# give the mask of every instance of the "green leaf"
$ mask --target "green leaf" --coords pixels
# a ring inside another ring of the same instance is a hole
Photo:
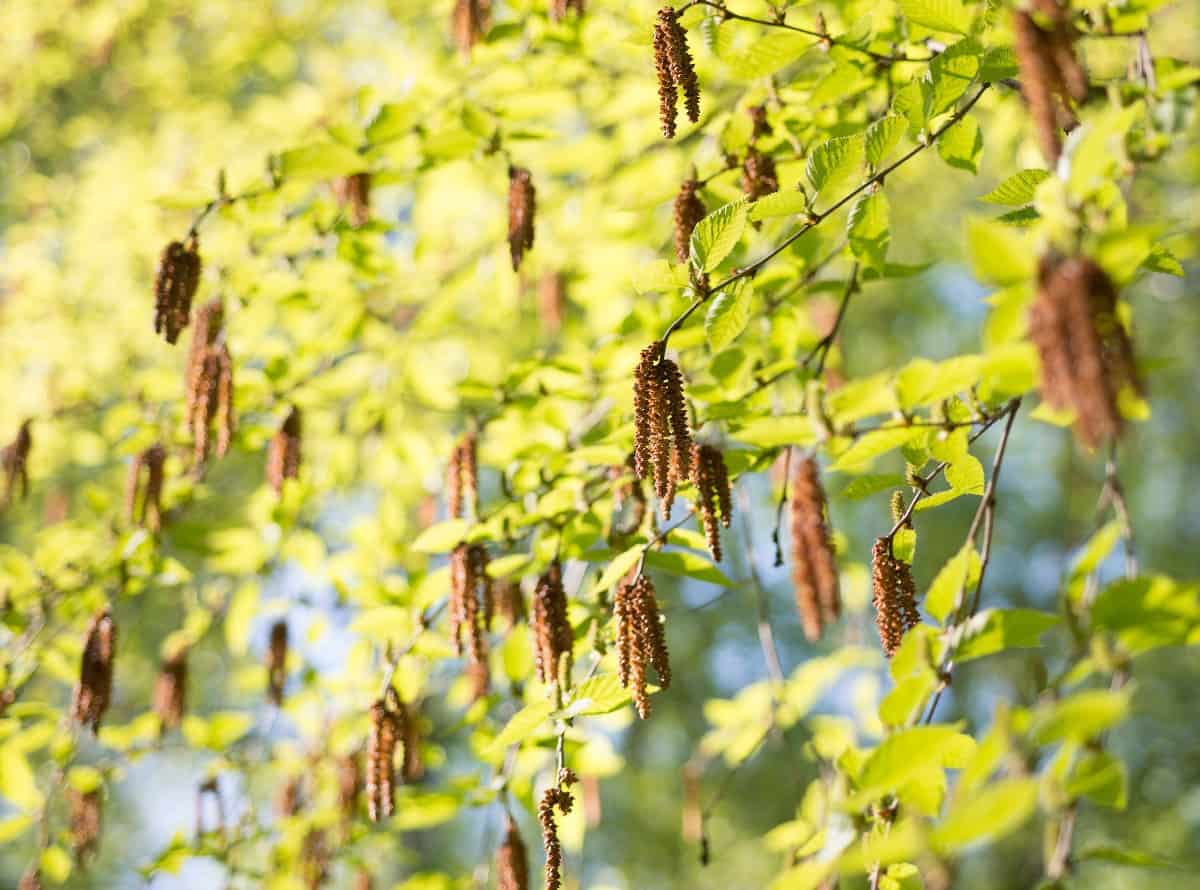
[[[1078,855],[1078,860],[1104,862],[1135,867],[1155,869],[1182,869],[1182,866],[1152,854],[1127,848],[1101,844],[1096,844],[1083,849]]]
[[[363,171],[367,168],[364,158],[352,149],[340,143],[328,142],[301,147],[284,152],[280,159],[281,176],[288,181],[321,180]]]
[[[966,35],[970,31],[971,16],[964,4],[958,0],[900,0],[900,7],[904,17],[914,23],[932,30]]]
[[[829,185],[841,182],[862,165],[865,159],[864,135],[858,134],[853,136],[834,137],[820,144],[813,149],[806,162],[806,176],[817,193]]]
[[[742,443],[766,449],[789,445],[810,445],[816,440],[816,430],[810,417],[803,415],[781,415],[772,417],[757,418],[743,425],[732,433],[734,439]]]
[[[33,825],[33,820],[30,815],[19,814],[0,820],[0,844],[8,843],[21,835]]]
[[[724,59],[730,66],[735,76],[744,80],[754,80],[771,74],[788,64],[798,59],[813,48],[814,41],[810,36],[794,33],[783,33],[775,32],[754,40],[742,52],[725,54]]]
[[[852,479],[840,492],[841,497],[853,500],[869,496],[880,491],[905,485],[905,477],[899,474],[865,474]]]
[[[972,584],[971,575],[978,577],[980,560],[972,542],[967,542],[940,570],[927,590],[924,603],[926,609],[938,622],[943,622],[959,602],[961,592]]]
[[[1128,777],[1124,762],[1105,751],[1090,751],[1083,754],[1075,765],[1065,785],[1066,792],[1073,797],[1085,797],[1096,804],[1119,810],[1126,809]]]
[[[1034,168],[1022,170],[1008,177],[987,194],[981,197],[981,200],[994,204],[1005,206],[1019,206],[1031,203],[1033,201],[1037,186],[1051,176],[1048,171]]]
[[[631,697],[629,691],[622,687],[618,675],[611,673],[597,675],[585,681],[578,686],[573,699],[567,710],[570,716],[583,716],[607,714],[619,709],[629,702]]]
[[[719,352],[735,340],[745,328],[750,318],[750,312],[753,290],[744,278],[736,281],[721,291],[713,298],[705,318],[704,328],[710,348],[713,353]]]
[[[781,190],[762,197],[751,205],[749,211],[749,219],[753,221],[792,215],[804,211],[808,205],[808,198],[803,192],[796,190]]]
[[[691,263],[702,272],[714,271],[733,250],[746,227],[748,208],[744,198],[724,205],[706,216],[697,224],[691,235],[690,244]]]
[[[489,745],[487,753],[488,759],[495,760],[503,757],[510,745],[523,742],[531,738],[548,719],[554,708],[553,703],[547,699],[526,706],[516,713]]]
[[[1037,801],[1037,784],[1034,778],[1011,778],[1001,780],[984,788],[954,808],[944,822],[935,829],[932,838],[933,844],[941,851],[952,852],[982,840],[999,838],[1010,834],[1022,825],[1034,811]]]
[[[950,635],[959,640],[956,652],[956,661],[963,662],[1013,648],[1038,648],[1041,644],[1041,636],[1060,621],[1058,615],[1027,609],[993,609],[980,612],[960,627],[949,631]]]
[[[852,446],[839,456],[830,467],[831,471],[843,472],[864,470],[880,455],[898,449],[926,433],[925,429],[906,427],[898,427],[868,432],[859,437]]]
[[[937,143],[938,155],[950,166],[974,173],[978,173],[978,164],[983,148],[982,134],[978,124],[971,116],[962,119],[939,137]]]
[[[464,540],[472,524],[467,519],[449,519],[426,528],[411,544],[413,551],[423,553],[447,553]]]
[[[937,678],[931,669],[902,679],[880,702],[879,711],[880,720],[887,726],[897,727],[909,724],[924,707],[937,685]]]
[[[889,204],[885,194],[881,189],[859,196],[852,206],[848,216],[847,231],[851,251],[867,268],[882,268],[885,264],[890,239],[889,216]]]
[[[42,803],[43,797],[37,786],[36,777],[18,740],[13,740],[0,747],[0,795],[22,811],[29,812],[36,810]]]
[[[982,495],[985,489],[985,475],[981,462],[970,454],[965,454],[951,463],[946,469],[944,473],[946,480],[954,491],[960,494],[971,494]]]
[[[967,242],[973,271],[978,279],[986,283],[1003,286],[1028,281],[1034,276],[1035,254],[1031,238],[1023,232],[993,221],[977,219],[969,219],[967,225]]]
[[[705,557],[690,551],[652,551],[647,552],[646,559],[647,565],[672,574],[683,576],[708,583],[729,587],[734,585],[725,574]]]
[[[1124,719],[1129,709],[1130,689],[1115,692],[1107,690],[1086,690],[1062,699],[1041,710],[1034,718],[1033,733],[1039,744],[1047,745],[1067,738],[1082,743],[1090,740]]]
[[[609,590],[640,560],[645,545],[637,544],[630,547],[612,559],[592,588],[593,595]]]
[[[909,728],[889,735],[867,758],[858,779],[859,790],[847,804],[853,806],[860,802],[867,802],[884,793],[898,789],[916,774],[929,767],[957,763],[975,747],[971,737],[960,733],[955,725],[935,725]]]
[[[418,119],[419,111],[415,103],[407,102],[387,103],[381,106],[378,112],[366,129],[366,137],[368,142],[375,146],[385,144],[410,133]]]
[[[1090,611],[1094,626],[1115,632],[1122,645],[1133,655],[1163,646],[1184,645],[1195,640],[1200,630],[1200,591],[1195,584],[1180,584],[1167,577],[1150,575],[1131,580],[1121,579],[1110,584],[1096,598]]]
[[[982,48],[974,39],[965,39],[950,46],[931,61],[928,80],[924,83],[927,114],[934,116],[948,110],[967,90],[974,81],[980,69],[982,57]]]
[[[865,135],[865,156],[867,163],[874,167],[878,167],[896,145],[907,128],[907,122],[904,117],[889,114],[873,122],[867,129]]]

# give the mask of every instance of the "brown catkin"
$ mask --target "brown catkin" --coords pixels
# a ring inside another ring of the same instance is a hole
[[[366,225],[370,219],[370,202],[371,174],[367,172],[361,172],[334,179],[333,190],[339,205],[348,216],[353,227],[357,228]]]
[[[179,334],[187,325],[190,318],[192,301],[198,287],[202,265],[196,237],[192,235],[186,243],[174,241],[167,245],[160,258],[155,284],[155,332],[163,334],[168,343],[173,344],[177,341]]]
[[[767,108],[764,102],[748,107],[746,111],[752,122],[752,130],[749,141],[754,142],[764,136],[768,136],[773,133],[773,129],[767,118]]]
[[[202,471],[210,449],[211,426],[215,418],[217,425],[216,453],[219,458],[227,453],[232,438],[234,423],[232,358],[222,333],[223,309],[220,300],[212,300],[197,311],[185,376],[185,420],[193,439],[193,461],[198,471]]]
[[[532,615],[532,630],[536,668],[541,681],[548,684],[558,682],[560,660],[565,657],[564,671],[569,675],[574,636],[567,614],[567,600],[562,581],[560,564],[557,560],[551,563],[539,579],[533,596]]]
[[[528,890],[528,857],[526,847],[520,835],[516,824],[511,815],[506,812],[504,837],[496,853],[496,890]]]
[[[153,694],[153,708],[160,721],[161,728],[164,732],[179,726],[186,709],[186,691],[188,674],[187,651],[186,647],[180,647],[178,651],[163,661],[155,683]]]
[[[661,129],[665,138],[671,139],[675,136],[678,98],[678,88],[671,70],[669,42],[671,32],[662,24],[663,11],[660,11],[654,27],[652,42],[653,54],[658,87],[660,122]]]
[[[536,207],[536,192],[530,171],[523,167],[509,166],[508,218],[508,238],[513,272],[518,270],[525,253],[533,248]]]
[[[542,330],[551,337],[560,331],[565,320],[566,304],[566,276],[561,272],[548,272],[539,279],[537,290],[537,307]]]
[[[489,27],[490,15],[490,0],[457,0],[452,15],[451,31],[454,42],[464,57],[469,55],[472,48],[478,42]]]
[[[664,6],[657,13],[655,40],[656,68],[659,64],[659,34],[661,34],[662,55],[665,59],[670,75],[670,107],[671,130],[674,130],[675,107],[677,102],[676,87],[683,92],[685,109],[688,119],[693,123],[699,122],[700,104],[699,86],[687,40],[686,32],[679,23],[677,14],[671,6]],[[660,72],[660,101],[663,94],[663,79]],[[664,135],[667,131],[665,112],[664,113]]]
[[[401,703],[400,708],[403,752],[402,756],[401,773],[404,783],[411,783],[417,782],[424,776],[425,768],[422,757],[421,730],[419,715],[415,707],[407,709]]]
[[[355,751],[336,759],[336,774],[338,806],[344,821],[349,822],[354,819],[358,811],[363,782],[360,752]]]
[[[674,201],[674,242],[677,259],[681,263],[688,263],[690,255],[690,238],[695,227],[707,213],[706,207],[698,195],[699,183],[694,176],[683,182]]]
[[[447,471],[446,484],[447,509],[451,518],[463,518],[465,508],[470,510],[469,515],[474,516],[477,511],[478,491],[477,436],[473,433],[467,433],[461,438],[452,451]]]
[[[552,21],[559,22],[563,21],[567,16],[568,12],[574,12],[576,17],[580,18],[584,15],[586,3],[585,0],[550,0],[549,15]]]
[[[562,851],[554,816],[555,807],[564,815],[570,814],[575,798],[564,788],[574,783],[576,777],[568,770],[562,769],[559,776],[559,784],[546,789],[539,804],[538,815],[542,830],[545,859],[544,875],[545,879],[545,890],[560,890],[562,883]]]
[[[302,457],[302,420],[299,408],[293,406],[278,430],[271,438],[268,448],[266,471],[266,480],[277,493],[281,492],[285,480],[297,478]]]
[[[307,890],[318,890],[328,876],[330,861],[330,854],[325,831],[315,828],[309,828],[302,839],[299,858],[301,875]]]
[[[298,814],[302,807],[302,777],[293,775],[286,778],[278,788],[275,796],[274,805],[276,814],[279,819],[284,819],[292,817]]]
[[[819,639],[824,627],[837,620],[840,615],[839,579],[826,514],[826,498],[820,483],[817,462],[808,456],[798,460],[793,477],[790,504],[792,581],[805,635],[811,642]]]
[[[527,620],[527,613],[522,591],[520,585],[512,580],[493,581],[493,592],[496,613],[504,623],[504,629],[510,631],[518,624]]]
[[[266,656],[266,666],[268,677],[268,696],[270,701],[277,706],[282,704],[287,672],[287,662],[289,647],[289,639],[287,621],[280,619],[271,626]]]
[[[11,503],[18,484],[20,485],[20,495],[23,500],[29,494],[28,460],[32,445],[31,429],[31,420],[27,419],[22,422],[14,440],[0,451],[0,461],[4,474],[4,484],[3,499],[0,503],[0,508],[5,508]]]
[[[162,516],[161,499],[164,480],[164,467],[166,452],[161,444],[156,443],[140,452],[131,462],[128,471],[125,495],[125,511],[128,521],[137,523],[153,532],[158,532],[161,528]]]
[[[634,407],[635,413],[634,470],[638,479],[653,476],[656,494],[662,505],[664,517],[669,514],[676,482],[690,477],[692,470],[692,441],[682,375],[674,361],[661,356],[662,343],[656,342],[644,348],[634,374]]]
[[[35,865],[30,865],[23,874],[18,885],[17,890],[43,890],[44,886],[42,882],[39,868]]]
[[[356,872],[353,884],[353,890],[373,890],[373,882],[371,873],[364,868],[360,867]]]
[[[102,802],[100,789],[83,792],[69,786],[67,793],[69,816],[70,840],[76,861],[82,865],[88,863],[95,857],[99,844],[101,832],[101,812]]]
[[[636,709],[642,719],[649,715],[651,708],[646,688],[646,665],[654,667],[661,687],[666,690],[671,684],[671,670],[654,585],[646,575],[640,575],[633,580],[626,579],[619,587],[614,601],[619,677],[623,686],[631,689]]]
[[[72,712],[75,723],[96,732],[111,701],[117,633],[117,626],[107,606],[94,616],[88,626],[80,666],[80,679],[74,690]]]
[[[1018,64],[1022,92],[1028,104],[1041,151],[1049,164],[1054,165],[1061,154],[1060,115],[1070,122],[1074,120],[1069,103],[1071,99],[1082,103],[1088,95],[1087,77],[1074,52],[1075,32],[1070,24],[1066,9],[1053,0],[1034,0],[1034,11],[1049,25],[1048,29],[1042,27],[1029,11],[1017,10],[1013,11],[1014,49]]]
[[[717,562],[723,559],[718,526],[730,527],[732,515],[732,494],[727,471],[721,451],[715,447],[707,445],[694,445],[692,455],[692,480],[698,491],[697,506],[700,513],[710,551]]]
[[[1030,338],[1039,353],[1041,371],[1039,385],[1043,397],[1054,409],[1075,411],[1075,433],[1084,447],[1093,448],[1118,437],[1124,427],[1118,404],[1119,393],[1126,384],[1141,392],[1130,339],[1117,314],[1117,292],[1111,280],[1095,262],[1085,257],[1059,258],[1047,255],[1039,263],[1038,290],[1029,312]]]
[[[892,555],[890,541],[885,537],[880,537],[875,542],[872,555],[873,600],[876,613],[876,621],[883,648],[888,657],[893,656],[900,646],[904,633],[918,624],[920,619],[915,596],[915,587],[910,566]]]
[[[451,553],[450,564],[451,588],[449,611],[452,637],[459,655],[468,654],[473,665],[486,665],[486,626],[490,621],[492,606],[491,580],[487,574],[488,555],[484,545],[460,543]]]
[[[208,398],[207,390],[202,384],[205,362],[209,351],[217,341],[222,332],[224,314],[223,305],[220,299],[214,299],[201,306],[195,314],[192,336],[185,372],[185,415],[189,428],[194,425],[196,414],[203,410],[203,404]]]
[[[775,161],[771,155],[762,153],[751,145],[747,150],[743,163],[742,182],[742,190],[749,200],[753,201],[779,190],[779,184]]]
[[[373,704],[370,710],[370,730],[368,738],[366,788],[369,819],[375,823],[393,815],[394,807],[395,771],[394,763],[396,747],[401,739],[403,731],[402,705],[394,688],[389,687],[384,697]]]

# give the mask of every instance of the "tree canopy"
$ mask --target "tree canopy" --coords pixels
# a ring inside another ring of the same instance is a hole
[[[1140,0],[689,1],[659,8],[610,0],[207,0],[4,0],[0,21],[0,882],[7,887],[354,890],[700,887],[785,890],[1181,887],[1198,865],[1200,526],[1188,483],[1197,471],[1196,339],[1198,12],[1193,4]]]

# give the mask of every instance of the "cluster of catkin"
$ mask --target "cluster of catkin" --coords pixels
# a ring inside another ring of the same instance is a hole
[[[560,666],[566,675],[570,673],[574,637],[567,613],[567,600],[562,578],[561,564],[556,559],[539,578],[533,595],[531,627],[534,646],[535,663],[540,681],[550,684],[558,682]]]
[[[473,47],[483,36],[490,26],[491,14],[491,0],[457,0],[452,12],[451,29],[453,41],[464,57],[469,55]]]
[[[575,774],[568,769],[564,768],[559,771],[557,784],[546,789],[539,804],[538,815],[542,830],[545,859],[544,873],[545,877],[545,890],[560,890],[562,883],[562,852],[553,810],[557,809],[565,816],[573,809],[574,797],[566,788],[577,781]]]
[[[367,224],[370,219],[370,202],[371,174],[367,171],[336,178],[333,182],[333,191],[338,204],[349,217],[352,225],[357,228]]]
[[[873,602],[876,614],[876,621],[882,646],[889,658],[898,650],[905,633],[920,622],[915,586],[909,564],[893,556],[891,542],[888,537],[880,537],[875,542],[872,555]]]
[[[152,532],[159,532],[162,524],[162,507],[161,502],[164,480],[165,447],[157,443],[139,452],[130,463],[125,490],[125,514],[129,522],[136,522]]]
[[[0,503],[0,508],[5,508],[11,503],[16,489],[19,483],[22,500],[29,494],[28,460],[32,445],[31,421],[27,419],[22,422],[15,439],[0,451],[0,462],[4,475],[3,499]]]
[[[730,527],[732,516],[732,495],[728,474],[721,451],[711,445],[694,445],[691,459],[692,480],[698,492],[697,503],[710,552],[716,561],[721,561],[722,555],[719,526]]]
[[[117,641],[117,628],[109,608],[104,608],[95,614],[86,630],[85,643],[80,664],[80,678],[73,694],[72,713],[74,722],[95,732],[99,728],[101,721],[111,702],[115,653]]]
[[[636,709],[642,719],[649,715],[651,707],[646,688],[647,665],[653,666],[658,676],[659,684],[664,690],[670,686],[671,676],[670,663],[654,586],[647,576],[639,574],[634,578],[624,580],[618,588],[614,603],[614,615],[617,625],[616,637],[619,675],[623,687],[631,689]]]
[[[302,422],[300,409],[293,406],[284,421],[269,442],[266,467],[266,480],[277,493],[281,493],[285,479],[297,479],[301,461],[302,437]]]
[[[534,227],[536,211],[536,190],[533,184],[531,172],[525,168],[511,165],[508,170],[509,180],[508,207],[508,238],[512,267],[514,272],[518,270],[525,253],[532,249],[534,242]]]
[[[693,169],[692,176],[683,182],[673,204],[674,242],[677,259],[681,263],[687,263],[690,255],[690,238],[695,227],[705,216],[707,212],[705,205],[698,195],[700,184]]]
[[[233,368],[232,359],[222,330],[223,308],[220,300],[212,300],[197,311],[185,377],[186,396],[185,417],[194,442],[194,464],[198,469],[203,468],[210,450],[211,429],[215,420],[217,429],[216,456],[221,457],[226,454],[231,443],[235,420],[233,401]]]
[[[450,518],[462,518],[464,514],[464,507],[469,507],[471,515],[475,515],[478,497],[477,440],[474,433],[468,433],[461,438],[452,451],[446,474],[446,490],[447,510]]]
[[[496,852],[496,890],[528,890],[528,856],[525,844],[511,815],[506,812],[504,837]]]
[[[198,288],[202,266],[196,237],[192,234],[187,242],[175,241],[168,244],[161,255],[155,282],[155,331],[162,334],[168,343],[173,344],[177,341],[179,334],[189,323],[192,301]]]
[[[682,375],[676,363],[662,355],[662,343],[656,341],[643,349],[634,376],[635,439],[634,444],[634,470],[639,479],[653,477],[656,494],[660,501],[664,518],[669,515],[677,481],[691,477],[693,443],[689,427]]]
[[[394,688],[389,686],[384,696],[372,705],[369,712],[370,726],[367,749],[366,789],[369,819],[375,823],[389,817],[394,811],[395,777],[395,754],[397,745],[403,743],[406,735],[407,712]]]
[[[1094,448],[1119,436],[1124,425],[1118,404],[1119,392],[1127,385],[1140,390],[1131,341],[1117,314],[1117,290],[1108,276],[1091,258],[1045,256],[1039,262],[1037,293],[1029,311],[1030,337],[1040,355],[1040,389],[1043,397],[1053,408],[1074,411],[1076,436],[1085,447]]]
[[[812,642],[819,639],[825,626],[837,621],[840,611],[839,577],[826,514],[827,505],[816,462],[812,457],[800,457],[793,473],[789,505],[791,536],[791,571],[794,590],[805,636]]]
[[[493,585],[487,573],[488,555],[485,546],[464,543],[457,544],[450,557],[450,576],[449,619],[456,650],[459,655],[468,655],[473,678],[476,682],[477,698],[487,692],[487,631],[490,627],[495,609]]]
[[[693,123],[698,122],[700,114],[700,100],[699,85],[687,40],[686,32],[679,23],[677,14],[671,6],[664,6],[658,11],[652,41],[658,88],[662,133],[669,139],[675,136],[679,93],[682,89],[687,117]]]
[[[1049,164],[1054,165],[1061,154],[1062,144],[1059,132],[1063,125],[1072,126],[1075,121],[1070,105],[1071,99],[1081,103],[1087,98],[1089,86],[1086,73],[1075,55],[1074,44],[1077,35],[1070,22],[1070,7],[1055,0],[1032,0],[1032,11],[1014,10],[1015,49],[1020,75],[1021,89],[1029,106],[1040,148]]]

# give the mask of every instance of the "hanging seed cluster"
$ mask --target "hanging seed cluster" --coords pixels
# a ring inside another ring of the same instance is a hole
[[[664,6],[658,11],[652,42],[658,86],[661,125],[664,136],[670,140],[675,135],[679,91],[683,92],[686,115],[691,123],[698,122],[700,114],[700,101],[699,86],[685,31],[679,23],[678,16],[672,7]]]
[[[302,422],[300,408],[292,407],[289,413],[270,441],[268,448],[266,471],[267,481],[277,493],[281,492],[285,479],[297,479],[301,461],[302,439]]]
[[[186,243],[174,241],[167,245],[161,256],[155,282],[155,332],[163,335],[167,343],[175,344],[180,333],[189,323],[193,298],[198,288],[202,266],[197,239],[193,234]]]
[[[421,731],[419,715],[415,704],[408,708],[401,704],[399,710],[401,716],[403,753],[402,758],[401,773],[403,780],[407,783],[412,783],[418,781],[423,777],[425,769],[421,754]]]
[[[880,537],[875,542],[872,555],[873,600],[877,626],[884,651],[890,658],[898,650],[905,632],[918,624],[920,620],[916,599],[915,585],[909,565],[892,554],[890,541],[885,537]]]
[[[1041,151],[1051,166],[1057,163],[1062,150],[1060,130],[1064,124],[1069,127],[1076,124],[1070,101],[1082,102],[1087,98],[1089,86],[1086,73],[1075,55],[1074,43],[1077,36],[1069,20],[1070,8],[1062,6],[1055,0],[1034,0],[1032,11],[1014,10],[1013,17],[1015,48],[1022,92],[1028,104]]]
[[[111,701],[115,653],[117,640],[117,628],[110,611],[106,608],[98,612],[92,619],[87,629],[80,667],[80,678],[73,695],[72,712],[75,723],[96,732]]]
[[[0,462],[4,475],[4,483],[3,500],[0,504],[0,508],[5,508],[11,503],[16,489],[19,483],[21,499],[27,498],[29,490],[28,460],[32,445],[31,421],[27,418],[21,425],[14,440],[0,451]]]
[[[639,480],[653,476],[656,493],[661,503],[664,519],[669,513],[678,480],[691,477],[692,459],[692,439],[689,427],[682,375],[676,363],[662,355],[662,343],[656,342],[643,349],[634,377],[635,440],[634,445],[634,469]]]
[[[336,778],[338,801],[338,806],[344,821],[349,822],[353,820],[357,812],[363,784],[361,756],[356,750],[339,758],[336,763]]]
[[[165,448],[157,443],[138,453],[129,466],[125,494],[125,513],[128,521],[137,523],[152,532],[160,532],[162,521],[161,499],[164,481]]]
[[[487,648],[486,631],[490,625],[494,609],[492,583],[487,574],[488,557],[486,549],[482,545],[461,543],[451,552],[450,565],[451,589],[449,603],[449,616],[452,635],[458,655],[468,654],[473,675],[478,682],[478,672],[483,671],[483,690],[487,688]]]
[[[334,179],[333,189],[336,200],[355,228],[366,225],[370,220],[370,205],[371,173],[361,172]]]
[[[508,238],[512,267],[514,272],[518,270],[525,253],[532,249],[534,242],[534,228],[536,209],[536,192],[530,171],[522,167],[510,166],[508,171],[509,179],[508,208]]]
[[[840,615],[839,578],[826,513],[827,505],[816,461],[809,457],[800,458],[794,472],[789,505],[791,536],[792,581],[805,636],[810,641],[818,641],[824,627],[836,622]]]
[[[545,859],[544,873],[546,890],[562,890],[562,851],[554,815],[556,807],[564,816],[571,812],[574,802],[573,794],[564,789],[578,781],[573,773],[565,768],[560,771],[558,785],[547,788],[542,797],[538,809],[538,816],[542,830]]]
[[[563,584],[560,564],[556,559],[538,579],[533,597],[532,616],[532,629],[536,670],[541,681],[548,684],[558,682],[560,661],[565,659],[564,672],[570,674],[574,636],[567,614],[567,599]]]
[[[690,239],[695,226],[705,217],[707,210],[699,195],[700,184],[694,175],[682,183],[673,205],[674,241],[677,259],[681,263],[688,263],[690,255]]]
[[[76,861],[82,865],[94,860],[100,841],[102,808],[101,791],[98,789],[82,792],[72,787],[67,789],[70,841]]]
[[[753,201],[779,190],[779,183],[775,159],[769,154],[761,152],[755,146],[750,146],[745,155],[742,166],[742,190],[749,200]]]
[[[280,619],[271,626],[266,656],[266,665],[268,677],[268,698],[276,707],[282,704],[287,672],[287,661],[289,649],[289,640],[287,622]]]
[[[549,335],[557,334],[561,329],[565,319],[566,307],[566,276],[561,272],[548,272],[540,278],[537,290],[537,307],[542,330]]]
[[[1044,256],[1039,264],[1038,290],[1030,311],[1030,337],[1041,359],[1040,389],[1044,399],[1054,408],[1076,413],[1075,432],[1082,445],[1092,449],[1119,436],[1124,426],[1118,405],[1118,395],[1126,384],[1140,390],[1130,338],[1117,315],[1117,290],[1105,272],[1089,257],[1060,258]]]
[[[526,847],[511,814],[506,813],[504,837],[496,852],[496,890],[528,890],[529,885],[528,874],[528,857]]]
[[[462,518],[464,514],[464,507],[469,505],[472,515],[475,514],[478,495],[477,439],[474,433],[468,433],[461,438],[452,451],[447,471],[446,486],[447,510],[451,518]]]
[[[177,652],[163,661],[153,689],[153,709],[159,719],[163,731],[176,728],[180,725],[186,706],[186,692],[188,672],[187,651],[186,647],[181,647]]]
[[[625,581],[619,586],[614,602],[614,615],[617,625],[617,650],[619,675],[622,686],[632,690],[633,699],[639,716],[644,719],[650,714],[651,706],[646,689],[648,664],[656,671],[661,689],[670,688],[671,670],[654,585],[646,575],[640,575],[634,579]]]
[[[527,621],[527,612],[521,588],[515,581],[506,579],[492,582],[493,599],[495,604],[495,613],[504,623],[504,629],[509,632],[518,624]]]
[[[368,738],[366,788],[369,819],[375,823],[391,816],[394,812],[395,772],[394,766],[396,747],[403,739],[407,714],[394,688],[389,687],[384,697],[373,704],[370,710],[370,730]]]
[[[451,29],[453,41],[464,56],[469,56],[472,47],[483,37],[490,25],[491,0],[457,0],[452,13]]]
[[[210,449],[211,430],[215,420],[217,430],[216,457],[222,457],[228,452],[234,428],[233,383],[233,363],[227,344],[222,334],[223,309],[219,300],[212,300],[197,311],[186,375],[186,421],[193,438],[195,467],[200,468],[206,463]]]
[[[721,561],[722,555],[719,526],[730,527],[732,516],[732,500],[730,483],[721,450],[709,445],[694,445],[691,462],[692,480],[698,491],[697,502],[709,548],[714,560]]]

